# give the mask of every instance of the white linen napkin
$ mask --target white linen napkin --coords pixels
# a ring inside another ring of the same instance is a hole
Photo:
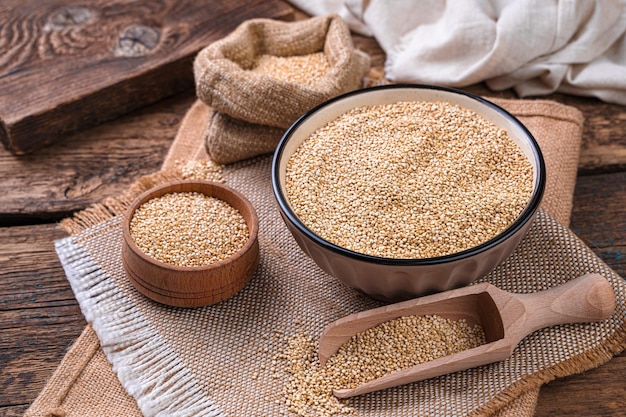
[[[295,6],[312,15],[338,13],[357,33],[375,37],[386,54],[385,76],[392,81],[434,84],[461,87],[484,81],[493,90],[513,88],[520,97],[544,95],[557,91],[564,93],[596,97],[604,101],[626,105],[626,0],[419,0],[324,0],[313,2],[306,0],[290,0]]]

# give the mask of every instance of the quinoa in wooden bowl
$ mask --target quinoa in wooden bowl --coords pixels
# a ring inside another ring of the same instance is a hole
[[[283,218],[299,245],[324,270],[349,285],[379,299],[395,301],[466,285],[489,272],[509,255],[525,234],[536,214],[545,186],[545,167],[540,149],[530,133],[515,117],[491,102],[461,91],[442,87],[411,85],[391,85],[360,90],[337,97],[317,107],[302,117],[286,132],[275,153],[272,170],[272,185]]]
[[[181,307],[196,307],[217,303],[230,297],[243,288],[250,280],[259,262],[258,218],[252,204],[240,193],[222,184],[209,181],[191,180],[182,180],[168,183],[152,188],[138,197],[126,211],[122,224],[123,232],[122,259],[124,268],[132,284],[143,294],[160,303]]]

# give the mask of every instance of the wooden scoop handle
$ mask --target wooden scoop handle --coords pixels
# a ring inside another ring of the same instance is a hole
[[[612,315],[616,305],[615,296],[611,285],[605,277],[592,273],[577,278],[549,290],[528,294],[516,294],[515,297],[524,304],[527,313],[525,323],[520,332],[520,340],[526,335],[541,328],[555,325],[603,320]]]

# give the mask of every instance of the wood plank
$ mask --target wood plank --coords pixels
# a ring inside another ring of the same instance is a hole
[[[537,406],[535,412],[535,417],[572,416],[585,416],[589,417],[602,416],[623,416],[626,408],[626,384],[624,384],[624,376],[626,372],[626,353],[622,353],[599,367],[579,374],[555,380],[541,387]]]
[[[180,121],[193,100],[193,91],[188,91],[177,96],[94,129],[80,132],[53,146],[27,156],[17,157],[0,148],[0,175],[6,179],[0,185],[0,224],[9,225],[29,221],[56,220],[67,216],[69,212],[81,209],[108,196],[115,195],[141,176],[157,170],[177,130]],[[586,144],[581,157],[580,173],[584,175],[590,172],[615,171],[625,163],[618,152],[609,162],[608,148],[587,137],[612,135],[606,132],[607,125],[598,114],[586,123]],[[382,65],[384,57],[374,41],[369,38],[355,37],[355,44],[371,52],[376,65]],[[591,101],[582,109],[589,114],[598,106],[593,99],[579,98],[584,102]],[[489,95],[487,88],[481,85],[467,89],[472,92]],[[593,163],[587,163],[584,154],[601,155]],[[613,112],[624,111],[618,106],[604,105]],[[626,144],[621,146],[617,140],[616,149],[626,149]],[[56,171],[57,175],[49,175],[47,170]],[[512,92],[497,94],[510,97]]]
[[[77,304],[59,260],[54,249],[54,241],[68,235],[57,224],[45,224],[32,226],[8,227],[0,228],[0,295],[0,313],[5,314],[13,310],[44,309],[48,307],[64,306],[70,304]],[[9,317],[3,315],[0,324],[0,329],[4,326]]]
[[[140,2],[125,0],[116,0],[103,3],[97,0],[60,0],[44,2],[37,0],[6,0],[0,10],[0,49],[0,139],[11,152],[18,154],[31,152],[56,141],[69,133],[90,127],[193,86],[192,61],[198,50],[229,33],[241,22],[253,17],[290,18],[292,10],[285,2],[261,0],[239,1],[148,0]]]
[[[0,406],[0,417],[22,417],[28,408],[30,406],[25,404],[26,405],[8,406]]]
[[[188,109],[195,100],[194,91],[188,91],[117,119],[108,123],[76,134],[66,140],[27,156],[16,156],[0,148],[0,176],[3,180],[0,184],[0,225],[11,225],[40,219],[52,221],[67,217],[70,212],[82,209],[107,197],[118,195],[140,177],[159,170],[166,153],[176,134],[181,121]]]
[[[82,132],[37,153],[17,158],[0,148],[0,222],[7,226],[18,220],[26,222],[52,221],[111,195],[116,195],[137,178],[158,169],[185,112],[194,99],[193,92],[187,92],[94,129]],[[21,416],[59,364],[66,350],[82,331],[84,320],[52,248],[52,242],[65,234],[53,224],[0,228],[0,387],[0,416]],[[590,99],[555,95],[548,98],[579,107],[587,117],[572,219],[572,228],[603,259],[622,276],[626,276],[626,259],[623,255],[626,232],[624,221],[626,167],[621,150],[625,148],[625,109]],[[624,353],[599,368],[552,382],[542,387],[536,416],[561,415],[622,415],[626,396],[623,376],[626,370],[626,357]],[[377,51],[375,41],[365,38],[356,42],[367,50]],[[511,92],[493,93],[480,86],[487,95],[515,97]],[[384,58],[380,51],[373,54],[375,64],[381,66]],[[586,155],[596,155],[592,161],[586,162]],[[3,370],[11,357],[11,365]]]
[[[67,350],[81,333],[86,324],[80,313],[78,305],[46,309],[46,314],[38,313],[15,312],[24,316],[23,323],[21,327],[2,328],[2,341],[0,341],[0,362],[3,366],[0,370],[0,384],[3,388],[2,406],[12,406],[30,404],[37,396],[60,363]]]
[[[578,177],[575,189],[570,227],[603,261],[622,277],[626,278],[626,216],[623,211],[626,206],[626,171],[608,174],[580,176]]]
[[[622,171],[626,170],[626,128],[626,107],[614,104],[606,103],[594,98],[571,96],[559,94],[553,97],[561,103],[576,107],[583,113],[585,120],[579,164],[579,174],[587,175]]]
[[[54,251],[53,241],[68,235],[55,224],[0,228],[0,335],[0,385],[3,389],[1,414],[10,415],[9,411],[19,409],[31,403],[41,390],[62,359],[67,349],[81,333],[86,323],[59,261]]]

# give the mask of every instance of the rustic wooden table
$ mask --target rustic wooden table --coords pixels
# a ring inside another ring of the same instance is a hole
[[[0,148],[0,310],[0,416],[21,416],[38,394],[86,323],[54,251],[53,241],[66,235],[56,224],[59,220],[108,196],[117,195],[141,176],[158,170],[185,113],[195,99],[194,92],[190,90],[94,128],[73,135],[54,145],[29,155],[17,157]],[[575,193],[571,227],[600,257],[622,277],[626,277],[626,108],[592,99],[554,94],[546,98],[577,107],[584,113],[586,121]],[[553,381],[541,389],[536,415],[623,416],[626,409],[626,354],[622,353],[603,366],[578,375]],[[370,52],[375,66],[382,67],[384,56],[372,40],[355,37],[358,46]],[[512,92],[493,93],[480,84],[467,89],[472,92],[503,97],[514,97]]]

